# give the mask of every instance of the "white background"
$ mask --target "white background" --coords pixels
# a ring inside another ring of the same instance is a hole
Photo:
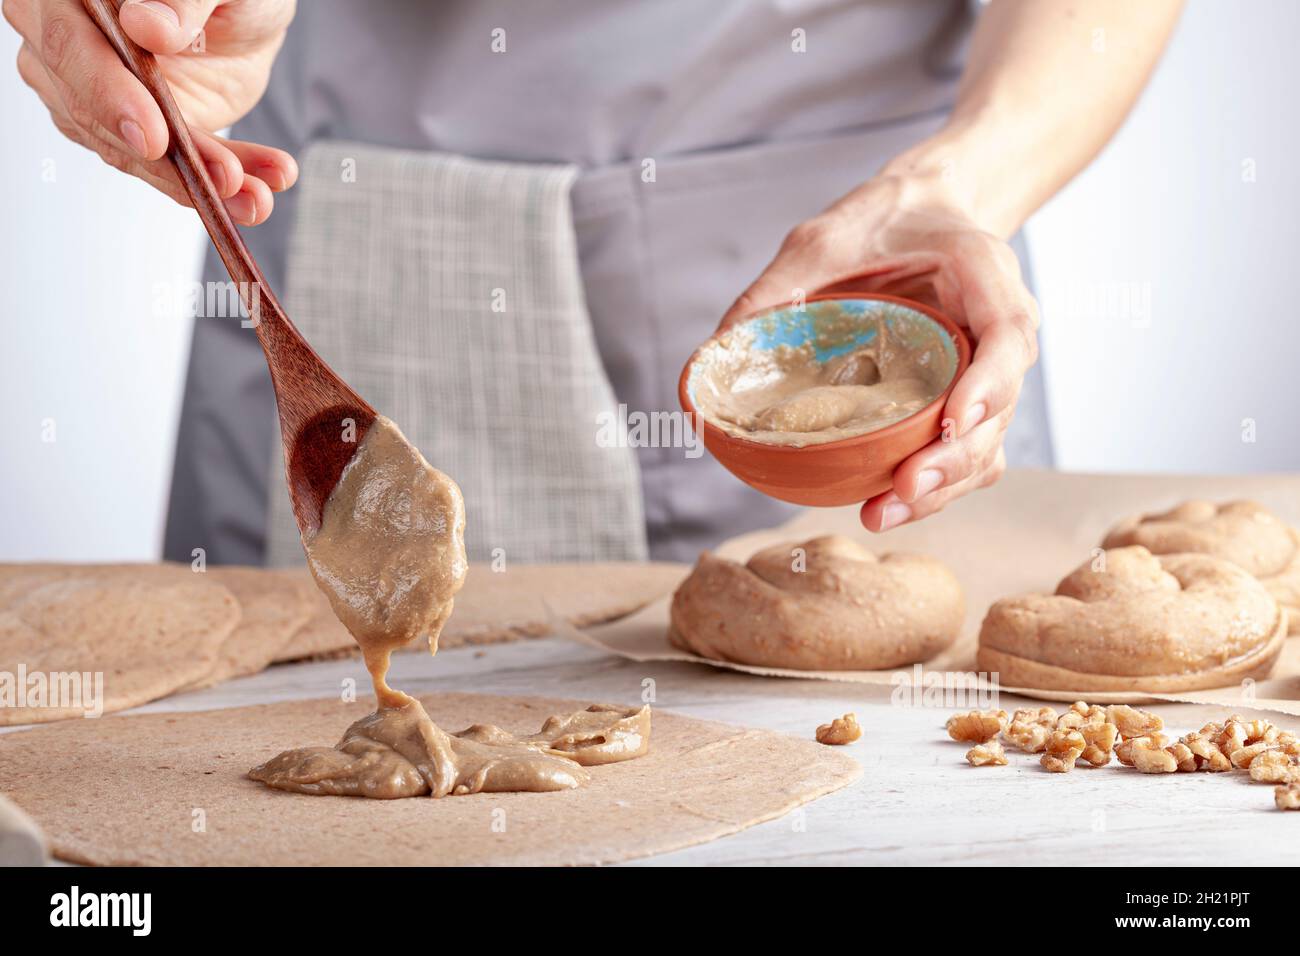
[[[1293,410],[1300,337],[1293,292],[1300,240],[1300,125],[1289,40],[1300,35],[1300,4],[1291,0],[1193,1],[1143,101],[1104,155],[1032,221],[1029,231],[1037,291],[1044,308],[1044,354],[1059,467],[1072,470],[1236,473],[1300,469],[1300,425]],[[148,560],[158,558],[190,329],[178,310],[160,309],[154,299],[159,281],[179,288],[196,277],[205,237],[194,216],[64,140],[11,67],[19,39],[0,28],[0,110],[7,136],[0,157],[0,282],[7,311],[0,348],[0,405],[7,417],[0,474],[0,560]],[[1256,441],[1242,441],[1246,419],[1254,422]],[[56,441],[41,440],[52,419]]]

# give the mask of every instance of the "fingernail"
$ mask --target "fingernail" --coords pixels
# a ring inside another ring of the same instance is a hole
[[[180,28],[180,20],[176,11],[169,4],[152,0],[135,0],[134,5],[147,10],[166,21],[169,25]]]
[[[124,119],[119,124],[119,133],[126,144],[142,159],[146,159],[148,151],[147,143],[142,129],[137,123],[129,119]]]
[[[973,406],[969,409],[964,417],[961,432],[964,435],[983,421],[986,415],[987,410],[985,404],[981,402]]]
[[[888,504],[883,510],[880,531],[886,531],[908,520],[911,516],[911,508],[906,504],[899,502]]]
[[[256,175],[274,191],[279,192],[285,190],[288,185],[288,178],[280,168],[273,164],[262,164],[256,167]]]
[[[242,225],[251,225],[255,217],[256,211],[256,205],[251,196],[243,191],[226,200],[226,206],[232,218]]]
[[[224,195],[228,185],[224,167],[221,163],[215,162],[207,162],[205,165],[218,195]]]
[[[935,490],[943,483],[943,473],[936,469],[925,469],[918,475],[914,499],[923,497]]]

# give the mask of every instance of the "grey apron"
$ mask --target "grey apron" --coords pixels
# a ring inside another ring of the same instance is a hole
[[[314,144],[303,154],[297,229],[291,245],[286,304],[300,330],[334,369],[374,406],[393,419],[428,459],[457,480],[466,498],[466,549],[473,557],[507,562],[645,560],[646,543],[635,455],[625,444],[593,442],[595,415],[616,415],[616,403],[597,352],[584,302],[571,211],[572,166],[487,162],[433,153],[324,141]],[[267,559],[276,566],[300,562],[303,551],[284,484],[272,484]]]
[[[617,401],[645,413],[677,409],[675,385],[682,363],[734,298],[771,258],[785,233],[873,174],[890,157],[939,127],[953,99],[971,9],[958,0],[819,0],[616,2],[369,2],[316,0],[301,5],[263,101],[232,135],[280,146],[299,156],[311,142],[330,139],[536,164],[572,164],[580,170],[572,191],[572,217],[586,301],[596,345]],[[215,563],[261,563],[267,559],[268,487],[283,481],[274,443],[274,407],[265,367],[252,332],[231,319],[201,318],[195,324],[164,553],[183,559],[200,546]],[[643,447],[636,450],[650,555],[687,561],[728,535],[782,521],[792,510],[739,484],[707,455],[692,458],[681,448]],[[1009,462],[1049,467],[1052,459],[1041,376],[1036,370],[1027,381],[1007,444]],[[244,234],[275,289],[286,289],[286,260],[298,197],[295,190],[280,196],[271,221]],[[216,256],[209,256],[205,279],[223,279]]]

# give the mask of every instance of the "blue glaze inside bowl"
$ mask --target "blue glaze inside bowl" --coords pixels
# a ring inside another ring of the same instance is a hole
[[[815,314],[807,309],[782,308],[748,320],[742,324],[752,329],[755,336],[751,348],[768,351],[782,346],[798,348],[817,338]],[[830,359],[868,345],[874,341],[878,334],[875,318],[883,310],[872,307],[889,306],[896,308],[893,304],[863,300],[845,300],[841,301],[813,303],[815,307],[832,308],[841,316],[871,318],[870,322],[840,342],[831,345],[819,344],[814,350],[817,361],[823,364]],[[908,310],[909,314],[919,316],[928,321],[928,317]]]
[[[937,347],[942,353],[942,360],[955,372],[958,362],[956,345],[943,325],[924,313],[898,303],[873,299],[844,298],[814,301],[803,307],[787,306],[761,313],[734,326],[721,342],[710,347],[734,348],[738,346],[754,351],[770,351],[780,348],[798,349],[811,344],[813,357],[820,364],[873,344],[883,324],[892,339],[902,343],[913,342],[928,348]],[[692,368],[687,380],[687,392],[692,404],[698,406],[696,391],[702,372],[697,362]]]

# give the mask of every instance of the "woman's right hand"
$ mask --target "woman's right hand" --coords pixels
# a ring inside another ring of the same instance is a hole
[[[295,0],[126,0],[118,15],[123,29],[136,43],[155,54],[216,187],[236,222],[247,226],[262,222],[272,213],[272,193],[289,188],[297,178],[297,165],[288,153],[267,146],[218,138],[212,132],[230,125],[250,111],[263,94],[276,56],[294,12]],[[67,137],[99,154],[106,162],[145,181],[186,206],[190,201],[165,155],[169,136],[161,111],[143,85],[129,72],[78,0],[3,0],[3,16],[24,38],[16,64],[23,80],[40,96],[58,129]]]

